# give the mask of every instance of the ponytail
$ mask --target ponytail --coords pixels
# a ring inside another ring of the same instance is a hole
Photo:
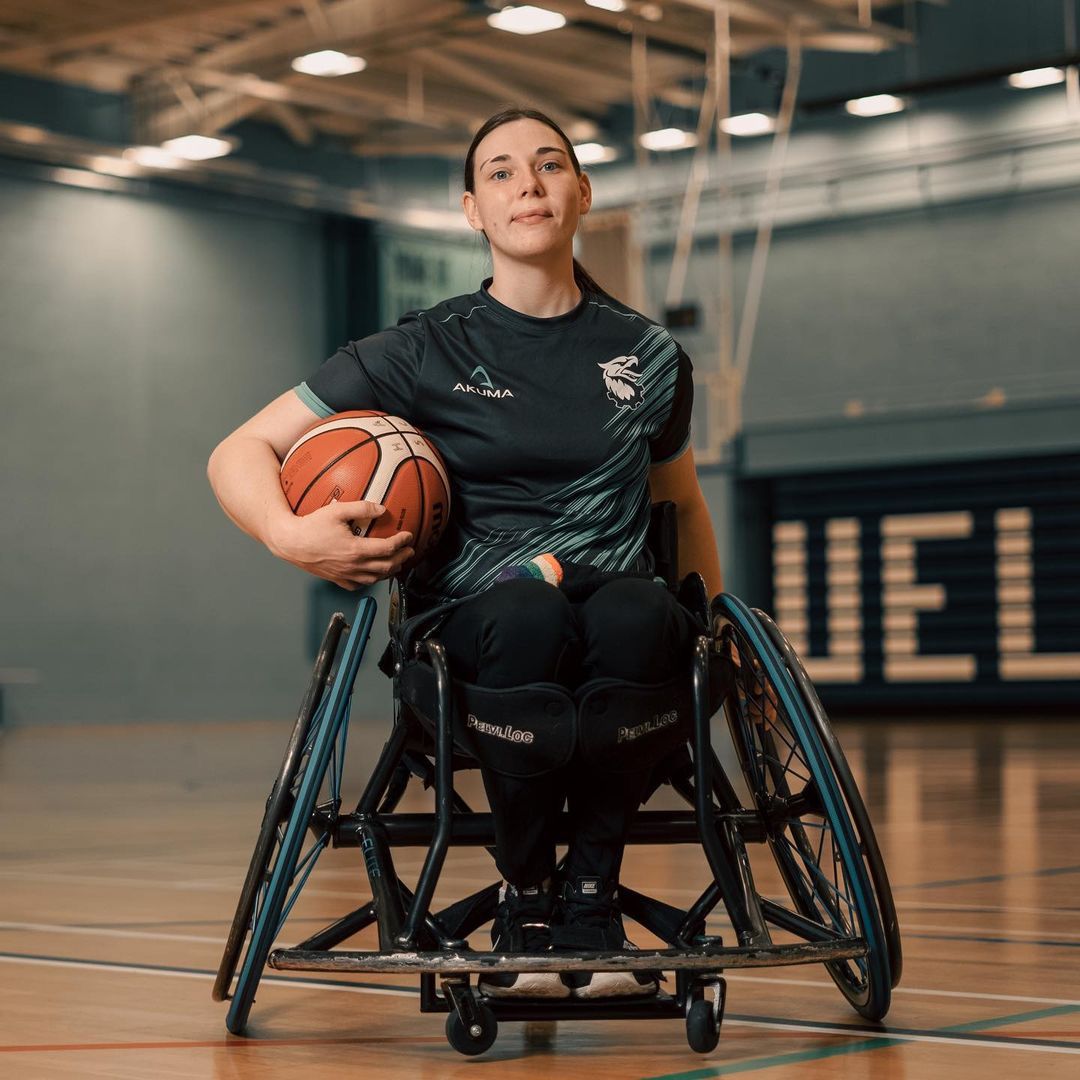
[[[575,283],[583,293],[588,293],[612,299],[609,295],[593,278],[575,257],[573,261],[573,275]]]

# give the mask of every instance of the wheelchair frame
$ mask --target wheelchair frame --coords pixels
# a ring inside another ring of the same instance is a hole
[[[697,640],[692,661],[692,757],[664,779],[691,805],[687,811],[638,810],[627,843],[701,843],[713,880],[685,912],[620,884],[621,910],[665,942],[668,948],[598,953],[518,954],[472,951],[465,939],[495,916],[498,881],[435,913],[429,909],[449,845],[494,847],[491,813],[474,813],[454,789],[455,750],[451,677],[442,645],[432,635],[416,644],[418,658],[431,665],[435,686],[434,742],[397,692],[394,727],[353,813],[341,813],[340,782],[352,689],[374,620],[375,600],[362,598],[350,628],[340,613],[332,618],[271,795],[212,994],[226,1000],[247,934],[251,935],[226,1021],[229,1032],[243,1033],[263,969],[338,972],[419,973],[421,1012],[447,1012],[447,1037],[456,1050],[472,1056],[493,1044],[499,1020],[685,1018],[690,1047],[706,1053],[717,1045],[726,998],[724,970],[822,962],[856,1011],[875,1021],[884,1016],[902,964],[898,924],[885,869],[864,805],[812,685],[793,650],[770,618],[724,593],[709,604],[701,578],[691,574],[678,589],[679,599],[701,615],[711,631]],[[551,1002],[485,998],[475,991],[470,977],[485,972],[651,970],[674,971],[675,991],[644,999]],[[270,950],[323,847],[360,847],[373,898],[293,948]],[[744,807],[712,747],[710,691],[718,664],[732,668],[723,704],[754,805]],[[792,908],[757,894],[746,844],[770,845],[792,900]],[[414,892],[399,880],[393,865],[391,846],[429,847]],[[434,813],[398,813],[395,808],[413,777],[434,788]],[[706,918],[723,902],[738,944],[704,934]],[[372,923],[379,930],[377,952],[337,948]],[[773,943],[770,925],[802,939],[795,943]],[[565,811],[557,827],[558,842],[568,841]],[[305,831],[315,839],[309,853],[300,857]],[[327,777],[330,798],[317,802]]]

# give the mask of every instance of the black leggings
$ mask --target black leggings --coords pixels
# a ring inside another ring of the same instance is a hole
[[[503,688],[534,682],[556,682],[572,690],[586,680],[606,676],[647,683],[666,682],[687,662],[700,626],[664,587],[643,578],[622,578],[604,584],[582,603],[572,604],[562,591],[536,579],[518,579],[498,584],[454,609],[438,633],[455,677],[484,687]],[[559,771],[523,780],[481,769],[495,824],[497,867],[506,880],[519,887],[539,884],[555,870],[554,821],[566,801],[571,822],[571,837],[566,866],[566,876],[594,875],[606,879],[618,878],[627,832],[650,777],[652,762],[633,773],[606,773],[574,761]]]

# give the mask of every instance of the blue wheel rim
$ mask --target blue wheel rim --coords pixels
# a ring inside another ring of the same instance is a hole
[[[782,707],[806,764],[832,838],[835,855],[839,856],[850,897],[835,886],[838,898],[856,916],[869,950],[864,964],[856,964],[865,977],[867,1008],[878,1016],[884,1015],[891,995],[891,983],[882,929],[872,887],[861,856],[857,837],[816,728],[782,659],[748,607],[735,597],[724,594],[714,602],[714,615],[719,611],[749,643]],[[815,899],[815,909],[831,913],[832,929],[843,930],[843,911],[836,912],[837,905],[824,899],[834,887],[826,874],[818,876],[823,890]],[[787,857],[800,859],[805,867],[820,860],[814,858],[812,841],[809,851],[782,838],[791,849]],[[854,990],[849,967],[847,977],[830,966],[830,973],[836,978],[842,978]],[[750,752],[756,744],[752,735],[742,735]],[[805,834],[806,824],[800,821],[797,826]],[[819,853],[824,849],[825,840],[823,832]],[[813,872],[807,869],[807,880],[813,880]]]
[[[305,834],[324,779],[329,768],[335,785],[340,781],[340,753],[332,769],[331,762],[339,735],[347,721],[353,687],[374,619],[376,604],[373,598],[366,597],[360,601],[344,649],[334,685],[313,719],[309,735],[310,753],[302,767],[299,791],[288,819],[269,880],[254,918],[250,938],[233,994],[226,1022],[229,1031],[236,1033],[244,1028],[270,948],[328,837],[317,842],[305,861],[301,878],[290,900],[288,894],[296,876]]]

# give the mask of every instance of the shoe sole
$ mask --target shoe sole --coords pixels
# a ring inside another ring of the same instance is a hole
[[[518,975],[513,984],[509,986],[501,986],[485,982],[482,977],[478,984],[479,992],[491,998],[509,998],[564,999],[572,995],[570,990],[555,973],[523,973]]]
[[[589,1000],[596,998],[627,997],[644,997],[653,996],[659,991],[658,983],[654,981],[644,985],[639,983],[633,975],[619,972],[601,972],[593,974],[589,983],[583,986],[572,988],[571,993],[575,999]]]

